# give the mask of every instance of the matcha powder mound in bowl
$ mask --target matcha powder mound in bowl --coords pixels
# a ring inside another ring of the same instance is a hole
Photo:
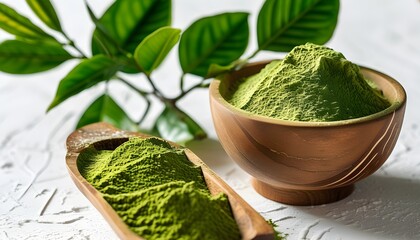
[[[401,84],[390,76],[375,70],[358,66],[346,60],[342,54],[325,47],[311,44],[296,47],[281,61],[268,61],[252,63],[212,81],[210,85],[210,104],[214,126],[221,144],[229,156],[243,169],[252,176],[252,184],[255,190],[263,196],[275,201],[295,205],[316,205],[337,201],[351,194],[354,188],[354,183],[374,173],[389,157],[397,141],[403,122],[406,103],[406,94]]]
[[[240,239],[241,237],[238,227],[232,215],[227,197],[223,194],[212,196],[206,185],[201,169],[189,161],[183,150],[172,147],[168,142],[157,138],[132,138],[118,147],[114,150],[97,150],[93,147],[88,148],[81,152],[77,161],[78,168],[82,176],[99,191],[103,194],[104,199],[108,202],[133,232],[147,239]]]
[[[271,62],[259,73],[240,81],[227,97],[228,102],[236,107],[254,114],[283,120],[298,121],[323,122],[344,120],[367,116],[382,111],[391,105],[379,91],[371,87],[369,82],[363,77],[358,66],[345,59],[342,54],[324,46],[307,43],[307,44],[295,47],[283,60]]]

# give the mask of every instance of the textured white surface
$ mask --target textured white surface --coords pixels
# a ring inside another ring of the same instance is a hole
[[[390,158],[380,170],[372,176],[357,184],[355,192],[346,199],[332,204],[310,207],[296,207],[279,204],[263,198],[250,187],[249,176],[236,166],[226,155],[216,139],[210,116],[207,90],[201,90],[195,92],[182,101],[182,106],[190,113],[209,131],[211,139],[187,145],[200,156],[236,190],[248,202],[267,219],[271,219],[279,225],[278,230],[288,234],[288,239],[420,239],[420,114],[417,105],[420,101],[420,2],[413,0],[342,0],[339,23],[334,36],[328,45],[342,52],[349,60],[384,72],[400,81],[407,90],[408,102],[405,122],[397,145]],[[79,107],[88,104],[100,91],[101,87],[90,90],[68,101],[45,116],[45,109],[52,99],[59,80],[76,63],[71,61],[52,71],[28,76],[0,75],[0,239],[117,239],[115,234],[97,211],[77,189],[70,179],[64,166],[65,147],[64,143],[82,111]],[[174,25],[184,29],[197,17],[223,11],[245,10],[253,13],[250,19],[252,30],[255,25],[256,15],[262,1],[186,1],[174,1]],[[75,1],[54,1],[67,31],[88,53],[91,25],[86,25],[88,18],[81,0]],[[174,51],[164,65],[154,77],[165,83],[163,89],[168,95],[178,84],[177,79],[171,79],[180,74]],[[115,84],[114,94],[119,102],[124,103],[133,117],[138,117],[139,99],[128,92],[126,88]],[[24,1],[2,0],[2,2],[15,6],[19,11],[33,17]],[[98,13],[104,10],[109,1],[89,1]],[[278,58],[283,54],[262,53],[255,59]],[[255,32],[248,53],[255,49]],[[0,32],[0,39],[10,38],[7,34]]]

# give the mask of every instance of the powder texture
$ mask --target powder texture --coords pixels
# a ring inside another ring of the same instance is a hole
[[[155,138],[144,139],[133,138],[111,151],[102,150],[98,151],[93,148],[88,148],[80,154],[77,162],[79,170],[83,177],[102,193],[104,198],[114,209],[129,227],[139,235],[147,239],[240,239],[240,232],[232,215],[227,197],[223,194],[212,196],[207,188],[201,169],[190,162],[182,150],[171,147],[168,142]]]
[[[274,61],[270,63],[259,73],[243,80],[233,87],[226,98],[233,106],[255,114],[279,119],[295,121],[311,121],[316,122],[335,121],[363,117],[386,109],[390,104],[377,89],[372,88],[362,75],[358,66],[345,59],[342,54],[324,46],[307,43],[307,44],[295,47],[282,61]]]

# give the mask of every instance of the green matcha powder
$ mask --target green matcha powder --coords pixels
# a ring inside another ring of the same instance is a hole
[[[165,141],[155,138],[144,139],[132,138],[113,151],[98,151],[93,148],[87,149],[80,154],[77,162],[79,170],[83,177],[103,194],[104,199],[111,205],[132,231],[147,239],[240,239],[240,232],[232,215],[228,200],[225,195],[212,196],[207,187],[200,168],[191,163],[182,150],[173,148]]]
[[[234,106],[254,114],[283,120],[320,122],[350,119],[366,116],[381,111],[390,106],[390,104],[379,91],[371,87],[360,72],[359,67],[349,61],[340,53],[323,46],[307,43],[307,44],[295,47],[282,61],[274,61],[270,63],[259,73],[245,79],[232,89],[227,97],[228,102]]]

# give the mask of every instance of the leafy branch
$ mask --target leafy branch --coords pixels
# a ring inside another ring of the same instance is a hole
[[[49,0],[26,0],[27,4],[45,26],[37,26],[27,18],[5,4],[0,3],[0,28],[16,37],[0,43],[0,71],[15,74],[29,74],[49,70],[70,59],[81,60],[60,82],[55,96],[48,108],[49,111],[81,92],[99,83],[106,84],[106,90],[86,108],[79,121],[77,127],[99,121],[105,121],[123,129],[139,131],[153,106],[151,98],[157,99],[165,106],[149,132],[173,141],[181,142],[205,137],[206,133],[195,121],[178,106],[177,102],[196,89],[208,87],[211,79],[242,67],[262,50],[288,52],[295,46],[309,42],[324,44],[332,37],[337,21],[340,0],[309,0],[305,1],[285,0],[266,0],[259,12],[256,32],[259,46],[247,57],[241,58],[247,48],[250,31],[248,23],[248,12],[229,12],[201,18],[194,22],[183,31],[171,27],[172,0],[144,0],[140,1],[116,0],[101,17],[96,17],[93,10],[85,0],[86,10],[95,26],[92,36],[91,55],[84,53],[64,30],[53,6]],[[153,75],[169,53],[178,44],[179,61],[182,71],[179,81],[179,94],[171,99],[161,92]],[[108,85],[110,80],[121,82],[145,101],[145,105],[138,120],[133,120],[108,92]],[[148,85],[139,87],[124,78],[121,73],[143,75]],[[197,83],[185,89],[189,74],[202,78]],[[75,56],[65,49],[73,49]],[[60,35],[63,42],[54,37]],[[55,31],[55,35],[48,34]]]

